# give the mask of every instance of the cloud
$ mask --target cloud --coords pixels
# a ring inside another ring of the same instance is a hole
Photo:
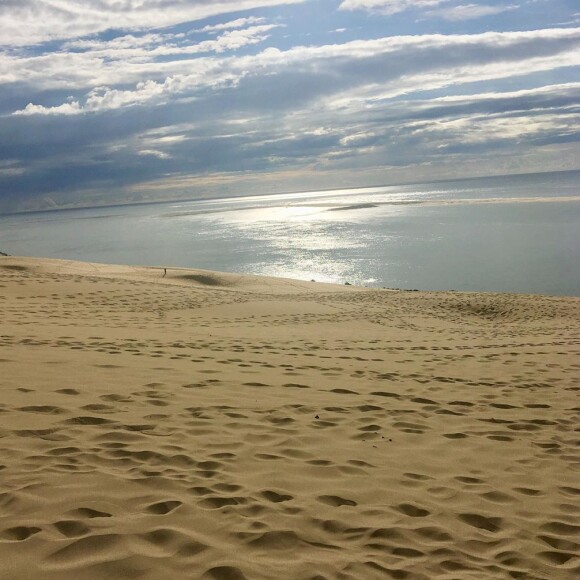
[[[128,35],[110,40],[82,40],[65,43],[62,48],[87,53],[92,57],[96,56],[115,60],[124,60],[128,58],[143,60],[161,57],[189,55],[214,52],[219,53],[229,50],[234,50],[263,41],[268,37],[266,33],[280,26],[273,24],[261,24],[242,29],[227,30],[215,39],[192,43],[185,34],[149,34],[139,37],[132,35]]]
[[[82,89],[91,91],[100,87],[107,87],[135,85],[142,92],[143,83],[158,82],[171,82],[169,77],[186,73],[195,78],[208,74],[213,67],[211,60],[199,55],[221,54],[262,43],[278,25],[259,25],[244,29],[227,31],[215,39],[192,43],[181,35],[166,35],[149,34],[139,37],[128,35],[109,40],[77,41],[65,44],[61,50],[33,55],[15,52],[0,54],[0,85],[18,84],[30,86],[33,90],[50,91],[67,91],[69,96]],[[42,108],[35,106],[25,109],[26,114],[43,112]],[[63,107],[60,112],[74,114],[73,107]],[[91,99],[92,104],[96,104],[96,99]],[[77,95],[75,101],[82,96]],[[126,103],[134,100],[129,98]]]
[[[214,25],[207,25],[197,31],[202,32],[212,32],[226,30],[234,28],[242,28],[251,25],[260,24],[264,22],[266,18],[260,17],[249,17],[245,18],[241,18],[231,21]]]
[[[510,5],[499,5],[495,6],[476,4],[469,4],[467,5],[461,5],[450,7],[445,7],[428,11],[425,15],[440,17],[450,21],[459,21],[472,19],[499,14],[508,11],[518,10],[519,6],[514,4]]]
[[[333,11],[308,38],[308,45],[296,45],[296,37],[303,43],[303,10],[284,11],[285,20],[272,20],[270,11],[238,19],[238,14],[190,27],[148,28],[145,12],[162,5],[171,13],[178,6],[217,9],[218,2],[141,1],[142,25],[93,36],[78,36],[77,22],[72,19],[69,37],[39,46],[5,46],[0,53],[0,201],[49,197],[59,204],[108,203],[184,196],[223,194],[248,186],[254,191],[378,183],[407,178],[437,178],[482,172],[498,172],[507,167],[532,170],[578,166],[580,85],[571,81],[580,62],[580,28],[535,28],[521,31],[484,32],[489,23],[442,23],[441,18],[476,16],[475,3],[458,6],[458,0],[345,1],[342,9],[389,10],[408,7],[438,13],[437,20],[416,22],[416,10],[407,24],[416,34],[377,37],[377,27],[362,28],[357,24],[371,19]],[[36,5],[70,7],[99,12],[113,2],[37,2]],[[480,30],[469,34],[441,34],[440,30]],[[329,34],[348,22],[349,35]],[[315,14],[323,3],[311,3],[308,14]],[[0,4],[0,21],[8,8]],[[220,5],[232,8],[234,4],[224,0]],[[123,5],[139,6],[128,0]]]
[[[518,9],[520,5],[499,5],[473,4],[449,6],[447,5],[454,0],[343,0],[339,7],[340,10],[350,11],[361,10],[384,15],[392,15],[409,10],[422,10],[426,16],[443,18],[452,21],[468,20],[498,14],[504,12]]]
[[[77,101],[72,101],[53,107],[47,107],[30,103],[22,110],[15,111],[13,115],[24,115],[22,116],[31,115],[76,115],[82,112],[81,104]]]
[[[169,159],[170,155],[169,154],[162,151],[149,149],[145,149],[138,151],[138,155],[143,156],[150,156],[155,157],[159,159]]]
[[[375,103],[371,110],[348,116],[349,122],[343,128],[339,144],[353,151],[360,147],[376,146],[380,152],[391,147],[390,156],[410,161],[417,152],[432,159],[447,153],[453,148],[466,151],[497,151],[503,148],[514,147],[524,142],[529,144],[538,139],[556,142],[566,135],[580,142],[580,111],[576,105],[580,96],[580,82],[561,85],[551,85],[527,90],[458,95],[431,99],[405,99]]]
[[[185,34],[170,34],[149,33],[139,36],[130,34],[116,37],[110,40],[100,40],[95,38],[89,39],[80,39],[64,42],[61,47],[65,51],[70,51],[74,52],[78,51],[87,52],[115,53],[117,51],[121,51],[141,49],[149,49],[153,47],[173,42],[179,39],[185,38]]]
[[[113,186],[117,192],[125,186],[143,190],[162,175],[167,188],[176,191],[187,181],[190,188],[183,186],[184,195],[193,193],[196,180],[214,175],[243,175],[249,171],[257,173],[309,170],[322,173],[389,167],[404,167],[423,162],[446,164],[461,152],[462,164],[486,154],[514,156],[526,142],[526,147],[555,144],[563,140],[578,140],[580,82],[528,90],[459,95],[430,99],[370,100],[347,112],[326,107],[323,101],[303,107],[295,102],[280,110],[261,110],[252,114],[232,107],[232,101],[222,94],[213,105],[221,114],[217,117],[208,105],[193,110],[185,106],[180,118],[171,106],[173,118],[164,116],[164,107],[153,116],[127,113],[103,126],[102,116],[84,117],[73,125],[71,118],[41,117],[29,118],[34,125],[35,143],[22,143],[22,155],[27,155],[28,177],[14,182],[14,191],[23,188],[53,195],[55,190],[63,191]],[[0,141],[0,152],[6,143],[14,155],[17,151],[8,139],[9,130]],[[53,134],[64,135],[61,143],[55,142]],[[66,175],[59,171],[67,167]]]
[[[84,83],[99,83],[83,95],[50,105],[31,102],[14,113],[18,115],[68,115],[104,111],[140,105],[158,105],[174,100],[209,98],[209,93],[220,92],[226,100],[232,97],[232,107],[276,108],[324,97],[327,105],[337,109],[357,108],[363,101],[390,98],[415,91],[433,90],[472,82],[513,77],[580,64],[580,29],[547,29],[521,32],[493,32],[470,35],[434,35],[390,37],[319,46],[302,46],[283,51],[271,47],[255,55],[179,59],[157,63],[152,61],[118,62],[112,71],[106,63],[96,65],[91,54],[87,56],[94,68],[85,67]],[[70,62],[56,54],[53,62],[47,55],[43,70],[35,63],[20,62],[19,70],[24,80],[36,76],[36,86],[54,87],[55,80],[62,79],[63,90],[78,89],[83,79],[79,78],[80,64],[74,71],[70,71]],[[223,45],[235,46],[241,39],[227,37]],[[246,39],[258,37],[261,31],[257,35],[252,32],[240,37]],[[126,85],[130,79],[138,80],[131,88]],[[125,86],[114,87],[114,81],[120,84],[122,78]],[[65,80],[72,75],[70,87]],[[74,60],[84,55],[73,55]]]
[[[450,0],[343,0],[339,7],[340,10],[350,11],[361,10],[387,15],[391,15],[414,8],[430,8],[441,4]]]
[[[21,166],[18,160],[5,159],[0,161],[0,177],[13,177],[21,175],[25,172],[25,168]]]
[[[212,0],[125,0],[121,3],[117,0],[100,0],[96,2],[88,2],[84,0],[60,0],[56,2],[48,2],[44,0],[20,0],[16,2],[1,2],[0,7],[0,30],[2,30],[2,44],[6,46],[27,46],[57,39],[69,39],[98,34],[108,30],[133,30],[158,29],[199,20],[213,16],[264,7],[300,3],[306,0],[222,0],[218,2]]]
[[[564,136],[571,136],[580,142],[580,111],[575,104],[580,96],[580,83],[572,83],[564,85],[552,85],[534,89],[500,93],[487,93],[440,98],[414,105],[413,118],[409,118],[405,125],[411,134],[436,141],[439,150],[448,150],[453,147],[460,149],[475,145],[480,148],[497,149],[500,142],[511,145],[524,141],[531,143],[537,139],[557,141]]]

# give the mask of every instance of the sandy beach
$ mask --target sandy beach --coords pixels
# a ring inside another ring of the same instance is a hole
[[[197,579],[238,580],[305,579],[571,579],[580,576],[580,381],[580,298],[523,295],[392,291],[190,270],[119,266],[31,258],[0,257],[0,580]]]

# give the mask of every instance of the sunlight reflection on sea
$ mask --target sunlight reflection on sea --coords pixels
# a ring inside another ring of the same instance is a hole
[[[580,256],[580,204],[576,199],[579,195],[580,171],[560,174],[491,178],[432,184],[381,187],[350,190],[206,200],[149,205],[84,209],[0,217],[0,250],[15,255],[28,255],[111,263],[194,268],[396,288],[478,290],[580,295],[580,279],[577,268]],[[505,200],[501,203],[473,204],[457,200],[486,200],[490,198]],[[520,200],[532,197],[558,200],[528,203]]]

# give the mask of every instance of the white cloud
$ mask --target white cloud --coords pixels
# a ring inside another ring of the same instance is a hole
[[[343,0],[339,7],[340,10],[349,10],[347,11],[362,10],[378,13],[386,15],[392,15],[413,8],[428,8],[436,6],[450,0]]]
[[[580,122],[580,113],[574,111],[542,112],[541,116],[532,110],[508,115],[497,114],[493,115],[467,115],[457,118],[439,119],[435,122],[431,121],[418,123],[413,126],[411,133],[415,136],[420,136],[432,142],[437,142],[437,149],[443,150],[460,145],[481,145],[492,144],[496,148],[501,141],[515,143],[530,140],[539,136],[572,134]]]
[[[63,51],[51,54],[54,56],[76,54],[85,54],[90,58],[105,58],[111,60],[125,60],[130,59],[144,61],[160,57],[191,55],[214,52],[219,53],[228,50],[235,50],[243,47],[261,42],[268,37],[267,33],[281,25],[263,24],[241,29],[227,30],[215,39],[195,43],[191,43],[185,34],[146,34],[142,36],[127,35],[109,40],[80,40],[63,43]]]
[[[0,160],[0,177],[13,177],[21,175],[25,173],[25,170],[19,162],[18,160],[5,159],[7,160]]]
[[[62,50],[97,51],[109,51],[132,50],[143,48],[169,43],[179,38],[185,38],[184,34],[177,35],[169,34],[159,34],[149,33],[141,36],[127,35],[117,37],[110,40],[86,39],[81,39],[65,42],[62,46]]]
[[[64,103],[58,106],[51,107],[47,107],[30,103],[22,110],[15,111],[13,115],[76,115],[82,113],[83,109],[78,101],[73,101],[71,102]]]
[[[218,53],[228,50],[235,50],[250,45],[259,43],[268,38],[267,32],[279,26],[277,25],[260,25],[241,30],[233,30],[225,33],[214,41],[206,41],[198,44],[204,52],[214,51]]]
[[[167,153],[162,151],[150,149],[146,149],[138,151],[138,155],[141,156],[150,156],[165,160],[171,158],[171,156]]]
[[[365,132],[361,132],[359,133],[351,134],[341,138],[339,142],[344,146],[352,146],[354,145],[359,147],[364,144],[376,138],[377,135],[375,133]]]
[[[433,105],[452,103],[457,104],[510,99],[517,100],[533,97],[540,97],[545,99],[546,97],[567,95],[571,96],[576,95],[580,95],[580,82],[542,86],[537,88],[503,92],[490,92],[471,95],[458,95],[439,97],[428,102]]]
[[[454,0],[343,0],[338,9],[351,11],[360,10],[386,15],[391,15],[413,9],[425,10],[425,16],[433,16],[452,21],[468,20],[497,14],[517,9],[519,5],[501,5],[473,4],[447,6]]]
[[[472,19],[499,14],[508,11],[518,10],[519,6],[514,4],[510,5],[496,5],[496,6],[476,4],[469,4],[467,5],[461,5],[450,7],[444,7],[434,10],[428,11],[426,16],[435,16],[443,18],[450,21],[459,21]]]
[[[186,0],[125,0],[121,3],[117,0],[100,0],[96,2],[88,2],[84,0],[61,0],[49,2],[45,0],[20,0],[6,4],[0,4],[0,27],[3,45],[26,46],[57,39],[71,39],[100,33],[112,29],[135,30],[156,29],[199,20],[213,16],[263,7],[304,2],[306,0]]]
[[[197,31],[201,32],[212,32],[226,30],[234,28],[241,28],[252,25],[260,24],[264,22],[266,18],[260,17],[249,17],[245,18],[241,18],[231,21],[219,24],[213,25],[207,25]]]
[[[526,32],[486,33],[471,35],[434,35],[394,37],[321,46],[297,47],[286,51],[270,48],[258,54],[238,57],[182,59],[171,62],[127,63],[117,62],[112,70],[104,64],[86,73],[104,81],[90,88],[83,103],[74,102],[50,108],[31,104],[17,114],[71,114],[121,108],[141,104],[154,104],[187,97],[195,97],[208,89],[238,87],[244,79],[258,79],[262,85],[264,98],[273,90],[279,91],[288,76],[301,79],[301,91],[295,92],[289,84],[283,97],[291,102],[299,99],[312,83],[327,106],[343,110],[356,109],[370,102],[403,94],[472,82],[505,78],[580,64],[580,29],[547,29]],[[52,87],[55,77],[70,75],[70,61],[54,67],[46,66],[41,69],[46,76],[36,80]],[[131,88],[118,88],[106,80],[109,75],[120,82],[143,77]],[[41,74],[36,63],[32,74],[21,64],[22,75]],[[239,39],[228,37],[226,44],[236,44]]]
[[[143,143],[147,143],[151,146],[172,146],[183,142],[187,140],[186,135],[182,134],[159,134],[159,132],[156,132],[145,135],[142,139]]]
[[[219,54],[258,44],[268,38],[269,32],[278,25],[259,25],[245,29],[228,31],[214,39],[192,44],[178,36],[150,34],[140,37],[129,35],[107,41],[78,41],[67,43],[60,51],[34,56],[20,56],[14,52],[10,55],[0,53],[0,83],[28,83],[44,89],[70,89],[133,83],[149,80],[161,82],[169,76],[188,73],[193,74],[207,72],[209,61],[198,56],[212,53]]]

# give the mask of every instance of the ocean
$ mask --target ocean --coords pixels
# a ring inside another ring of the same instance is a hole
[[[13,255],[45,257],[118,264],[194,268],[370,286],[407,289],[509,292],[580,296],[580,171],[483,178],[420,184],[178,202],[30,213],[0,216],[0,250]]]

